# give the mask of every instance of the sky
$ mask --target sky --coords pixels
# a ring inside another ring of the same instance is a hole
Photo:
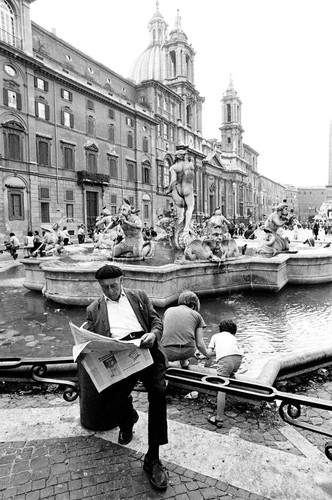
[[[332,66],[331,62],[332,42],[332,0],[205,0],[199,3],[188,0],[159,0],[159,10],[168,25],[168,33],[174,26],[178,8],[182,21],[182,27],[195,51],[195,87],[205,99],[203,106],[203,137],[220,139],[221,111],[221,100],[232,76],[234,86],[242,103],[243,142],[259,153],[258,172],[280,183],[298,186],[324,186],[328,185],[329,153],[329,129],[332,118]],[[148,24],[156,10],[156,0],[37,0],[31,4],[31,20],[50,31],[54,29],[59,37],[124,77],[128,77],[132,64],[149,44]]]

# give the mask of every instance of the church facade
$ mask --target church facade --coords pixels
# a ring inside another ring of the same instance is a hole
[[[243,143],[243,131],[241,119],[241,103],[231,79],[222,99],[222,117],[219,140],[208,140],[203,137],[202,118],[204,99],[195,87],[194,78],[195,53],[181,26],[181,18],[177,15],[174,28],[169,32],[158,5],[149,25],[150,44],[132,66],[129,78],[125,78],[91,58],[31,21],[30,4],[35,0],[2,0],[0,7],[2,23],[0,30],[0,73],[3,89],[0,105],[0,241],[13,232],[21,238],[30,230],[39,229],[40,224],[62,221],[75,227],[81,222],[91,227],[105,205],[115,214],[125,198],[129,200],[144,222],[153,226],[158,215],[168,208],[171,198],[165,193],[169,182],[169,173],[177,147],[187,145],[195,166],[194,192],[195,196],[195,216],[198,221],[219,207],[227,218],[236,221],[261,220],[286,194],[285,187],[260,175],[257,168],[258,153],[251,147]]]

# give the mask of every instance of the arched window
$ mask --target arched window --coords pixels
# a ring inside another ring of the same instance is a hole
[[[7,0],[0,0],[0,40],[11,45],[16,46],[15,39],[16,41],[15,30],[15,22],[14,13],[12,8],[10,4]]]

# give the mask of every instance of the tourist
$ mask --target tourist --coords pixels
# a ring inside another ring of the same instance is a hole
[[[38,247],[33,251],[32,256],[36,258],[38,254],[42,257],[52,255],[55,248],[57,242],[56,237],[53,230],[47,226],[40,226],[43,233],[43,238]]]
[[[314,237],[315,241],[316,239],[317,241],[319,232],[320,228],[320,225],[318,220],[315,220],[313,225],[312,230]]]
[[[177,306],[168,308],[165,312],[164,317],[164,332],[162,342],[168,361],[180,361],[181,367],[185,369],[189,367],[189,358],[194,356],[197,349],[207,358],[208,354],[203,338],[203,329],[207,326],[199,312],[200,308],[200,301],[196,294],[192,291],[186,290],[180,294]]]
[[[40,247],[41,243],[41,238],[38,230],[35,230],[34,233],[33,237],[33,241],[34,247],[33,245],[32,256],[36,250]]]
[[[122,271],[119,267],[111,265],[105,265],[98,269],[95,275],[103,292],[102,296],[87,307],[85,328],[99,334],[117,339],[127,340],[135,338],[141,338],[140,348],[149,349],[154,363],[142,370],[112,385],[108,388],[110,400],[124,401],[119,410],[118,418],[120,430],[118,440],[121,445],[129,444],[133,437],[133,427],[140,416],[133,407],[130,395],[139,378],[148,392],[149,407],[148,414],[148,450],[145,457],[143,466],[149,477],[151,484],[157,489],[162,490],[167,488],[168,480],[167,472],[159,459],[159,446],[167,443],[166,388],[165,380],[166,364],[165,356],[160,343],[163,328],[162,323],[145,292],[137,290],[133,291],[122,288]]]
[[[85,233],[84,224],[82,224],[78,226],[77,235],[79,244],[83,244],[85,240]]]
[[[209,356],[215,355],[218,364],[217,371],[218,376],[225,377],[233,377],[241,365],[243,354],[239,348],[235,336],[237,330],[237,326],[232,320],[224,320],[220,322],[219,329],[219,333],[213,335],[208,346],[208,352]],[[217,413],[208,417],[208,422],[214,425],[218,428],[222,427],[225,405],[225,393],[221,391],[218,391],[217,398]]]
[[[34,247],[34,241],[33,232],[29,230],[27,236],[25,236],[24,241],[24,246],[25,254],[24,258],[29,258],[32,254]]]
[[[17,249],[18,250],[20,246],[20,245],[19,241],[15,234],[16,233],[11,232],[9,236],[10,236],[10,238],[9,242],[4,241],[5,245],[7,251],[8,250],[10,254],[13,258],[15,261],[18,257]]]
[[[63,226],[62,232],[63,242],[65,246],[70,245],[71,243],[70,239],[70,235],[68,231],[66,226]]]

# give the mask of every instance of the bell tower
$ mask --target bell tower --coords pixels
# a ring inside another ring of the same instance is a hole
[[[238,154],[236,155],[241,155],[242,147],[242,137],[244,130],[241,123],[241,109],[242,103],[238,96],[233,83],[232,77],[231,75],[228,87],[221,100],[222,108],[222,123],[220,128],[221,132],[221,142],[223,151]]]

